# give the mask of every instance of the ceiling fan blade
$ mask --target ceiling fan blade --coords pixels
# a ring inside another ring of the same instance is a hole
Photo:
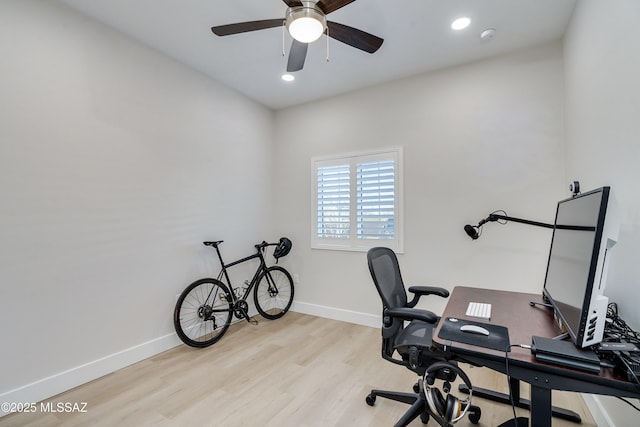
[[[283,0],[284,3],[288,5],[286,6],[293,7],[302,6],[302,4],[300,0]]]
[[[320,0],[316,4],[326,15],[349,4],[356,0]]]
[[[213,33],[219,36],[224,36],[247,32],[282,26],[284,21],[283,19],[279,18],[280,19],[275,19],[252,21],[230,24],[211,27]]]
[[[374,35],[352,27],[334,22],[328,21],[328,36],[351,46],[369,53],[375,53],[380,47],[384,40]]]
[[[308,47],[308,43],[303,43],[296,40],[293,40],[290,51],[288,61],[287,68],[287,72],[293,72],[301,70],[303,68],[306,57]]]

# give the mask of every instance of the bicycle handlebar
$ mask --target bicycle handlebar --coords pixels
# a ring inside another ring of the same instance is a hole
[[[265,241],[264,241],[259,244],[254,245],[257,250],[260,250],[265,248],[269,246],[274,246],[279,244],[277,243],[269,243]]]

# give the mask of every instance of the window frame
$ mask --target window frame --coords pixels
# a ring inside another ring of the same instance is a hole
[[[404,253],[404,218],[403,151],[402,147],[392,147],[380,149],[352,152],[334,155],[311,157],[311,249],[365,252],[374,246],[386,246],[398,253]],[[358,238],[357,227],[357,165],[373,161],[383,161],[386,160],[394,160],[394,227],[395,235],[393,239],[370,238]],[[350,193],[349,197],[350,215],[350,232],[348,238],[340,238],[318,237],[318,168],[336,166],[349,164],[350,173]]]

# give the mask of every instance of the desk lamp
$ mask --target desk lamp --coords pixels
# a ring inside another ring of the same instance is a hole
[[[555,229],[553,228],[583,231],[593,231],[594,227],[589,227],[565,225],[557,225],[513,217],[507,216],[506,212],[502,210],[497,210],[492,213],[486,218],[480,221],[476,227],[468,224],[464,226],[464,230],[471,239],[475,240],[479,238],[481,234],[481,228],[486,222],[504,221],[503,224],[509,221],[548,228]],[[569,186],[572,196],[575,197],[580,194],[580,185],[579,181],[572,181]]]
[[[468,224],[463,227],[466,233],[471,239],[475,240],[479,238],[481,234],[481,230],[483,225],[488,222],[504,221],[503,224],[509,221],[531,225],[553,229],[559,229],[581,231],[594,231],[596,227],[587,226],[565,225],[557,225],[513,217],[507,216],[505,211],[496,211],[480,221],[476,227]],[[501,212],[505,214],[503,215],[496,212]]]
[[[471,239],[475,240],[479,238],[481,234],[481,229],[484,224],[488,222],[504,221],[503,223],[509,221],[553,229],[555,225],[546,223],[507,216],[505,211],[495,211],[486,218],[480,221],[477,226],[473,226],[468,224],[464,226],[464,230]],[[499,214],[496,212],[501,212],[505,214]]]

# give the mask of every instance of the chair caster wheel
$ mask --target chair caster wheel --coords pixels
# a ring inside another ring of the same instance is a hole
[[[375,402],[376,399],[374,395],[370,394],[366,396],[366,403],[370,406],[374,406]]]
[[[481,416],[481,411],[479,407],[477,408],[475,408],[474,412],[470,412],[468,416],[469,420],[472,424],[478,424]]]

